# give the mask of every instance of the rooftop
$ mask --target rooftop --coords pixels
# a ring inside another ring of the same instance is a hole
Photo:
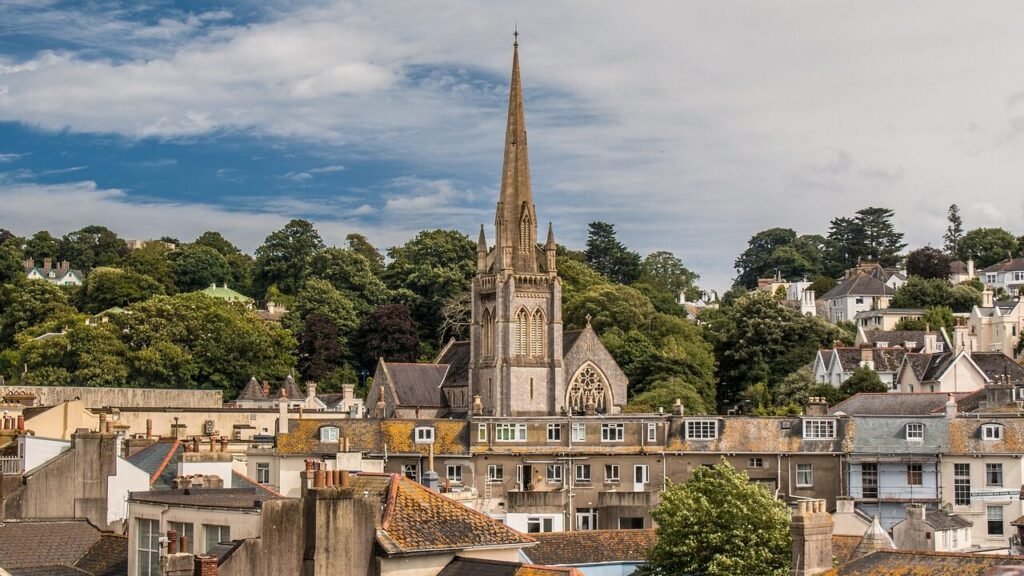
[[[1024,567],[1024,557],[1016,557],[1012,556],[889,550],[882,550],[854,560],[825,572],[825,576],[988,576],[995,567],[1010,566]]]
[[[656,541],[656,535],[653,529],[647,530],[610,530],[555,532],[532,535],[539,543],[523,552],[531,562],[548,565],[572,565],[620,562],[641,562],[646,560],[648,551]]]
[[[103,532],[84,519],[58,519],[54,520],[0,520],[0,568],[5,569],[14,576],[25,574],[74,574],[80,576],[108,576],[127,573],[127,561],[128,549],[127,538]]]

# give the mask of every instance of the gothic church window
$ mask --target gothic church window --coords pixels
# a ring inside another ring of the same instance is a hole
[[[520,253],[529,254],[531,253],[530,247],[531,225],[530,215],[524,203],[520,225]]]
[[[525,309],[520,309],[516,316],[516,320],[515,324],[516,330],[516,340],[515,351],[516,355],[523,356],[527,355],[529,351],[529,315]]]
[[[608,385],[603,375],[591,364],[581,369],[573,379],[567,392],[567,406],[571,413],[583,413],[590,409],[598,413],[604,413],[608,410],[610,402],[610,393]]]
[[[495,353],[495,333],[494,318],[489,310],[485,309],[483,314],[482,323],[482,332],[484,348],[484,357],[493,357]]]
[[[544,316],[541,310],[537,309],[533,314],[530,321],[530,343],[529,350],[531,356],[538,357],[543,356],[544,332],[545,325]]]

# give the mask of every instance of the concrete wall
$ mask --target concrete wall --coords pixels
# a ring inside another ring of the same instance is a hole
[[[278,456],[273,449],[253,449],[247,452],[244,474],[254,480],[258,480],[257,464],[269,464],[270,474],[270,486],[282,495],[287,497],[296,498],[301,496],[301,487],[300,472],[305,469],[305,461],[309,456]],[[334,461],[328,460],[326,469],[371,472],[385,472],[385,466],[383,460],[375,460],[363,459],[360,453],[352,452],[348,453],[339,453]],[[400,472],[400,468],[393,471]]]
[[[1019,498],[1019,488],[1024,482],[1024,463],[1018,455],[1010,454],[980,454],[981,458],[964,455],[952,455],[944,457],[941,464],[941,491],[944,503],[952,504],[954,512],[973,522],[973,526],[970,532],[972,544],[984,547],[1005,546],[1008,538],[1016,531],[1009,523],[1024,515],[1024,503]],[[970,505],[955,505],[954,494],[955,475],[954,464],[968,464],[970,468],[970,481],[971,501]],[[988,535],[987,510],[988,506],[1000,506],[1003,511],[1003,535]],[[1001,463],[1003,471],[1003,486],[988,486],[986,479],[986,467],[987,463]]]
[[[107,522],[113,524],[128,517],[128,497],[130,492],[150,490],[149,474],[121,457],[116,458],[116,475],[109,478],[107,486]]]
[[[204,426],[207,421],[213,421],[214,436],[226,436],[233,439],[237,437],[236,430],[243,431],[244,435],[240,439],[249,439],[254,434],[272,435],[276,433],[279,414],[278,409],[210,408],[169,409],[162,407],[121,409],[108,415],[116,427],[130,435],[145,434],[147,419],[152,421],[152,432],[154,436],[174,437],[173,428],[176,421],[181,428],[178,436],[205,435]],[[347,418],[347,413],[331,412],[318,412],[302,411],[302,419],[330,419]],[[298,418],[300,411],[292,410],[289,417]],[[236,429],[236,425],[245,427]],[[255,430],[249,429],[251,425]]]
[[[134,388],[69,387],[64,386],[0,386],[0,398],[11,392],[28,392],[36,396],[36,406],[53,406],[79,398],[87,408],[118,407],[169,407],[220,408],[223,403],[223,393],[218,390],[150,389]]]
[[[47,438],[41,438],[29,436],[22,436],[18,438],[19,444],[19,450],[23,457],[23,470],[29,472],[67,450],[71,448],[71,442],[62,440]]]

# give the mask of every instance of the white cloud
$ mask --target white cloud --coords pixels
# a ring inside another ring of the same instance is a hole
[[[939,242],[947,205],[959,203],[967,226],[1004,225],[1020,235],[1024,207],[1018,191],[1024,128],[1024,83],[1014,57],[1024,49],[1024,5],[997,1],[967,12],[957,2],[836,4],[797,0],[789,3],[649,3],[639,10],[627,3],[535,2],[513,7],[489,2],[408,4],[376,1],[300,7],[267,22],[230,26],[230,17],[176,16],[145,31],[123,14],[97,21],[82,43],[116,47],[112,39],[150,34],[149,45],[136,40],[121,57],[98,57],[92,52],[42,52],[28,59],[0,59],[0,118],[50,129],[170,138],[233,131],[292,137],[413,165],[403,173],[432,173],[429,181],[379,184],[384,214],[405,214],[414,225],[439,221],[419,214],[440,207],[451,217],[490,221],[470,204],[474,198],[495,198],[498,178],[509,53],[508,23],[518,14],[535,194],[541,219],[554,219],[559,240],[581,246],[589,219],[614,221],[624,242],[638,250],[670,249],[720,289],[732,274],[731,263],[752,233],[770,226],[790,226],[802,233],[825,232],[829,219],[873,204],[892,207],[911,245]],[[71,28],[66,18],[52,14],[35,25]],[[319,174],[312,169],[292,173],[306,181]]]
[[[0,164],[9,163],[19,160],[23,155],[15,153],[0,153]]]

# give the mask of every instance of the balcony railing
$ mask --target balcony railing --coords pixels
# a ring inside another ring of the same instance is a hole
[[[14,457],[0,457],[0,474],[18,474],[22,473],[22,459],[16,456]]]

